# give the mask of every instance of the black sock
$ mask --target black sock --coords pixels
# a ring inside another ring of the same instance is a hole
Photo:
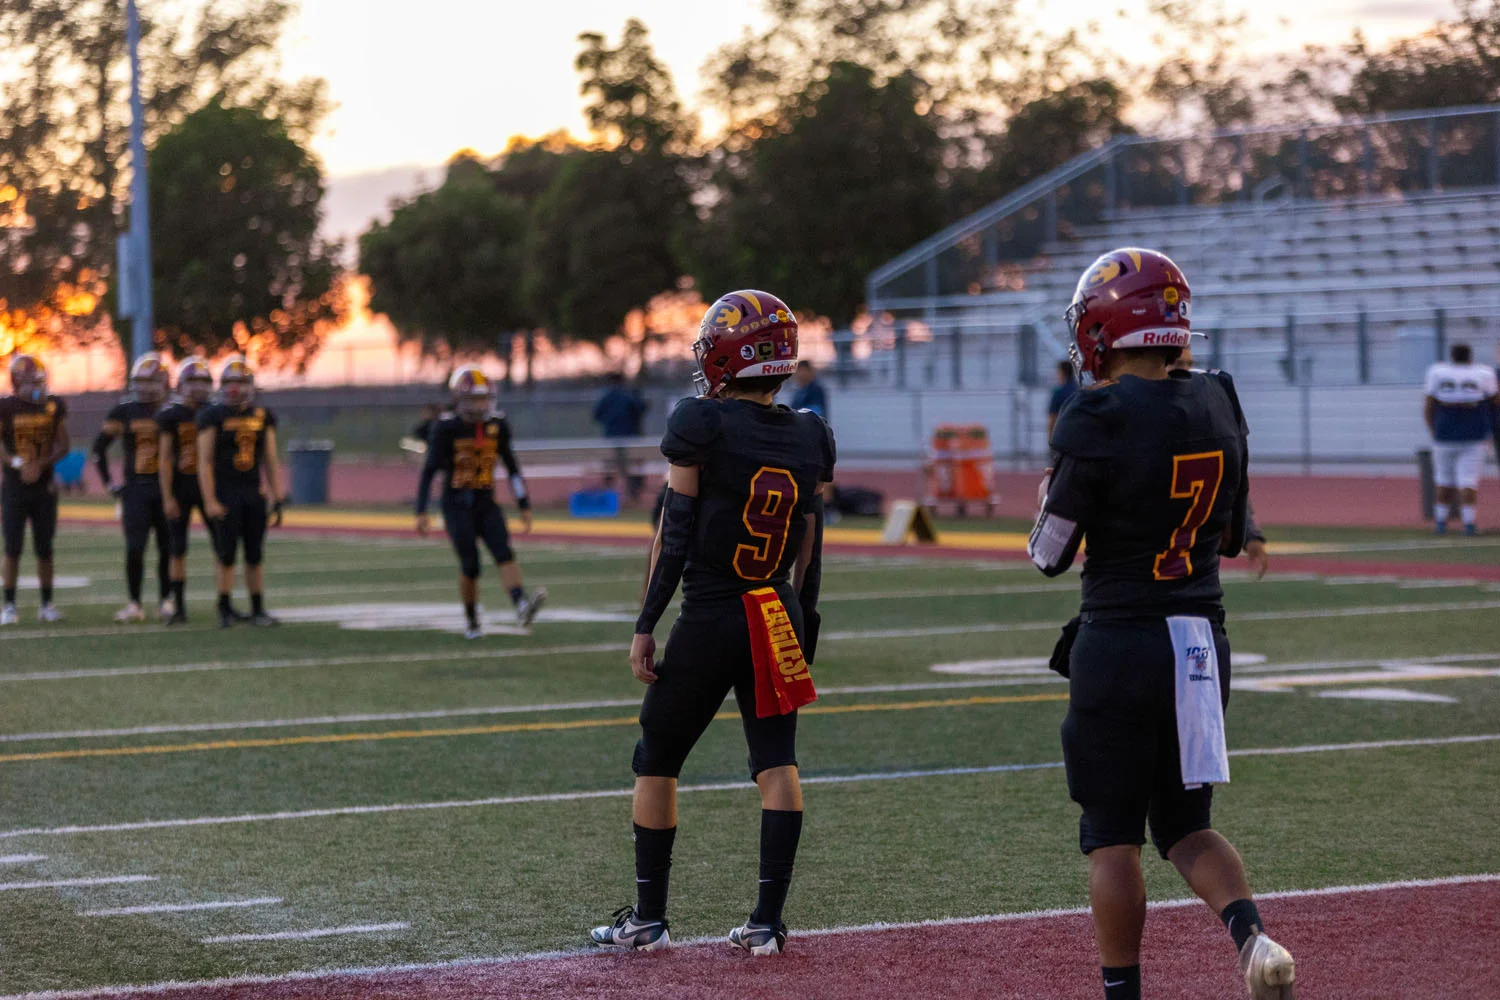
[[[231,606],[230,594],[221,592],[218,596],[218,610],[223,613],[230,613],[232,609]]]
[[[170,581],[170,589],[171,595],[174,600],[177,610],[181,611],[184,607],[185,597],[185,581],[181,580]]]
[[[40,592],[41,604],[45,606],[52,603],[53,595],[53,586],[49,583],[40,586]]]
[[[466,603],[463,605],[467,623],[470,627],[477,628],[479,623],[477,617],[477,609],[475,603]]]
[[[1105,1000],[1141,1000],[1140,966],[1138,965],[1119,967],[1102,967]]]
[[[253,593],[250,595],[251,603],[251,614],[264,614],[264,608],[263,595],[260,593]]]
[[[5,587],[3,590],[3,600],[5,604],[14,604],[16,596],[16,587]]]
[[[782,912],[791,881],[803,820],[802,811],[763,810],[761,816],[759,891],[757,905],[750,919],[755,924],[779,925],[782,921]]]
[[[1246,941],[1254,934],[1260,931],[1262,927],[1260,915],[1254,901],[1248,898],[1234,901],[1224,908],[1220,915],[1221,920],[1229,931],[1234,940],[1237,951],[1243,950]]]
[[[676,828],[652,829],[633,824],[636,870],[637,895],[636,916],[641,922],[665,919],[672,850]]]
[[[524,588],[518,587],[514,587],[509,589],[509,595],[514,604],[519,605],[525,596]]]
[[[137,552],[126,552],[126,564],[127,586],[130,601],[136,603],[140,602],[144,570],[144,554]]]
[[[169,556],[164,553],[159,556],[158,567],[159,601],[165,601],[173,594],[173,583],[170,578],[169,571]]]

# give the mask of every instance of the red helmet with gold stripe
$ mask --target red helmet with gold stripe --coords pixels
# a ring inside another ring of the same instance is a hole
[[[798,323],[790,308],[778,297],[759,290],[740,290],[723,295],[709,307],[700,325],[699,339],[692,345],[699,368],[694,382],[702,396],[717,396],[736,379],[775,378],[780,381],[794,373],[798,365]]]
[[[1171,259],[1154,250],[1123,247],[1100,256],[1080,277],[1072,303],[1064,316],[1074,341],[1069,346],[1069,355],[1081,383],[1087,385],[1100,378],[1105,355],[1109,350],[1151,347],[1188,347],[1190,338],[1191,295],[1187,279]]]
[[[495,406],[495,387],[493,382],[477,365],[467,364],[454,371],[449,381],[449,388],[452,395],[455,412],[464,419],[475,422],[485,419]]]

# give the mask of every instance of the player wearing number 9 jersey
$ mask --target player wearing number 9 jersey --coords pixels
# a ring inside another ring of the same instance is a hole
[[[665,501],[631,653],[633,674],[649,685],[640,714],[641,734],[632,762],[636,780],[633,808],[637,902],[616,912],[613,923],[593,929],[590,938],[600,946],[653,950],[668,946],[666,907],[671,852],[676,830],[676,784],[683,762],[733,689],[761,802],[759,898],[748,922],[730,932],[730,942],[756,955],[779,954],[787,938],[782,916],[801,830],[802,804],[795,749],[797,707],[815,698],[809,670],[816,647],[823,486],[832,480],[836,452],[831,431],[818,415],[773,404],[774,392],[797,367],[797,322],[784,302],[764,292],[748,290],[726,294],[707,311],[696,346],[700,397],[682,401],[670,416],[661,449],[671,463]],[[682,607],[659,663],[654,663],[654,630],[681,581]]]
[[[1248,513],[1248,433],[1231,379],[1219,372],[1168,371],[1189,342],[1190,290],[1182,272],[1166,257],[1150,250],[1124,249],[1101,256],[1082,276],[1067,318],[1075,339],[1069,350],[1083,387],[1063,409],[1053,434],[1053,471],[1028,548],[1032,559],[1049,577],[1065,571],[1086,538],[1081,614],[1066,626],[1052,665],[1071,681],[1062,739],[1070,796],[1081,805],[1080,846],[1089,859],[1091,902],[1107,1000],[1140,1000],[1140,940],[1147,908],[1139,854],[1148,823],[1154,844],[1229,928],[1250,995],[1258,1000],[1291,998],[1294,968],[1291,956],[1265,934],[1238,853],[1210,824],[1212,785],[1229,781],[1223,715],[1229,696],[1229,645],[1225,630],[1218,559],[1239,554],[1246,536]]]
[[[216,545],[219,627],[226,628],[241,620],[262,627],[278,624],[264,609],[262,564],[264,540],[271,514],[279,525],[283,503],[276,437],[277,418],[272,410],[254,403],[254,373],[243,357],[233,356],[221,366],[219,401],[203,408],[196,418],[198,430],[198,475],[206,512],[211,522]],[[249,616],[235,610],[230,601],[237,550],[244,543],[245,579],[252,606]],[[260,482],[263,472],[272,500],[269,504]]]

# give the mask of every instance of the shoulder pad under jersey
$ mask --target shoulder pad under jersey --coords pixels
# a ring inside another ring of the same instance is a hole
[[[714,400],[698,397],[682,399],[669,416],[667,430],[661,442],[661,452],[675,465],[701,465],[706,462],[711,447],[719,437],[722,418],[722,407]]]
[[[1086,459],[1107,459],[1115,454],[1114,438],[1116,429],[1124,414],[1124,406],[1115,390],[1117,383],[1106,382],[1080,390],[1072,395],[1061,411],[1051,437],[1051,449],[1063,454]]]

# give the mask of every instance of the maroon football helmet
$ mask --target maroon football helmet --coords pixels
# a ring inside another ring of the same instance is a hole
[[[496,396],[494,384],[477,365],[467,364],[456,369],[450,378],[449,387],[453,398],[454,410],[463,419],[476,423],[485,419],[494,409]]]
[[[1064,316],[1073,339],[1068,355],[1081,384],[1088,385],[1098,380],[1107,350],[1149,347],[1188,347],[1190,339],[1190,288],[1182,272],[1168,257],[1156,251],[1123,247],[1100,256],[1080,277],[1072,303]]]
[[[213,376],[207,364],[199,358],[191,357],[182,361],[178,366],[176,374],[177,389],[180,396],[195,406],[200,405],[209,398],[213,389]]]
[[[237,354],[229,357],[220,368],[219,385],[221,398],[224,404],[232,409],[238,409],[249,405],[255,395],[255,380],[254,371],[243,356]]]
[[[768,376],[791,376],[798,367],[798,323],[790,308],[776,296],[758,290],[740,290],[723,295],[709,307],[700,325],[699,337],[692,347],[700,370],[693,377],[701,396],[716,397],[735,379]]]
[[[38,358],[29,354],[16,354],[12,359],[9,366],[9,374],[14,394],[18,397],[34,403],[41,403],[48,394],[48,377],[46,368]]]

